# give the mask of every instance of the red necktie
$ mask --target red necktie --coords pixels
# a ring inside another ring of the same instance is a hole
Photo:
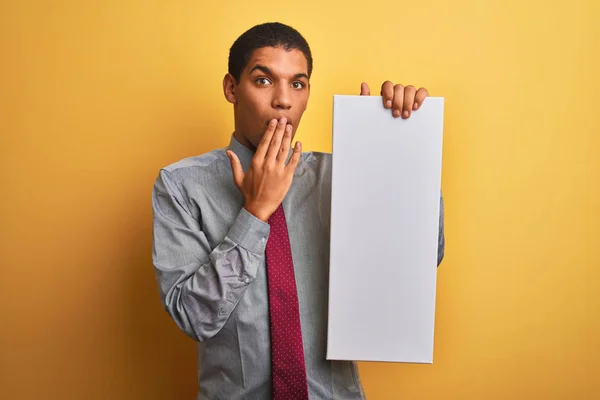
[[[272,372],[272,400],[308,400],[308,391],[297,293],[292,256],[285,215],[281,204],[268,221],[270,225],[270,233],[266,248],[266,254],[271,340]]]

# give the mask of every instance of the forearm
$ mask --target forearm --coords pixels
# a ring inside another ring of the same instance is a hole
[[[160,288],[163,305],[180,328],[191,337],[199,341],[203,341],[213,336],[220,330],[227,320],[248,286],[254,280],[258,268],[264,259],[264,250],[269,228],[242,211],[227,236],[209,255],[204,263],[194,262],[179,266],[176,259],[166,263],[155,262],[155,271]]]
[[[253,216],[246,209],[241,209],[228,232],[216,247],[212,246],[203,231],[199,213],[191,212],[184,196],[168,173],[162,172],[155,185],[153,199],[154,226],[153,231],[153,263],[162,303],[176,323],[183,331],[195,340],[203,341],[215,335],[223,326],[248,287],[254,279],[259,266],[263,263],[266,244],[270,230],[269,225]]]

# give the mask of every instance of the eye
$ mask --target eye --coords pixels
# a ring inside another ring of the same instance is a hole
[[[304,83],[299,81],[298,81],[292,83],[292,87],[295,89],[300,89],[304,88]]]
[[[256,79],[255,82],[256,83],[263,86],[269,85],[271,82],[266,78],[263,77]]]

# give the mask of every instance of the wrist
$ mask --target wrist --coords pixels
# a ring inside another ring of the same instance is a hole
[[[267,223],[270,216],[270,214],[260,207],[252,205],[253,204],[244,204],[244,208],[251,214],[255,217],[264,222]]]

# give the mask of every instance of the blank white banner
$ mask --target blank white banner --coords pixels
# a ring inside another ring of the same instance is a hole
[[[391,110],[384,109],[381,96],[334,96],[330,279],[327,359],[433,363],[433,347],[441,175],[444,99],[430,96],[408,120],[392,118]]]

